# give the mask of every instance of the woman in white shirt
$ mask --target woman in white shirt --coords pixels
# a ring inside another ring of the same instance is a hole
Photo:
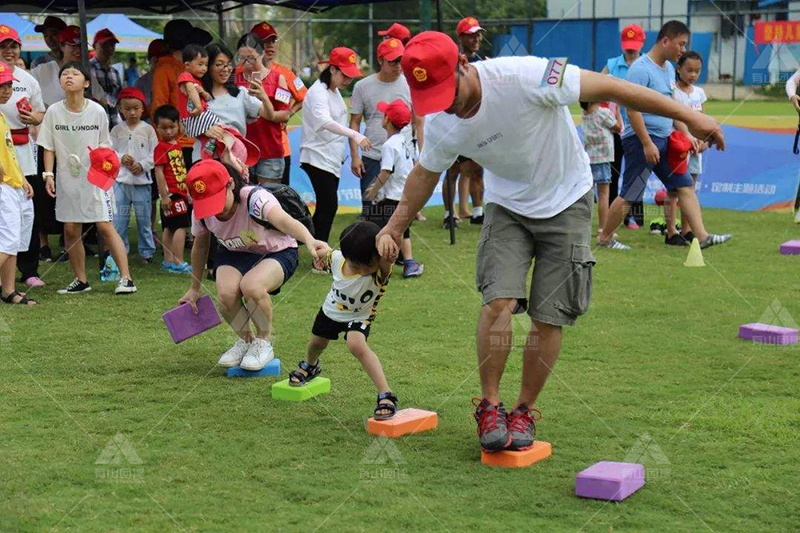
[[[316,240],[328,242],[331,228],[338,206],[338,187],[341,169],[347,145],[346,139],[351,138],[364,150],[371,150],[371,143],[367,138],[358,132],[347,127],[348,114],[346,105],[338,89],[350,84],[354,78],[362,76],[357,64],[357,57],[354,51],[345,47],[333,48],[330,54],[328,67],[321,73],[319,79],[309,88],[304,104],[300,158],[301,167],[308,175],[315,192],[316,204],[313,220]]]

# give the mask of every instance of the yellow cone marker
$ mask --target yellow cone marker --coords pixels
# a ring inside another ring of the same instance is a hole
[[[684,266],[691,267],[704,267],[705,265],[702,254],[698,238],[694,238],[691,244],[690,249],[685,262],[684,261]]]

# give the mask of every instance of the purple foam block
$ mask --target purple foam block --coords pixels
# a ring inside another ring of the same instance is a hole
[[[615,501],[622,501],[645,484],[645,471],[644,466],[640,464],[604,461],[600,461],[576,475],[576,496]]]
[[[800,254],[800,240],[791,240],[781,244],[780,249],[780,253],[784,255],[793,255]]]
[[[739,338],[761,343],[784,345],[796,344],[798,340],[798,330],[791,328],[775,326],[759,323],[750,323],[739,326]]]
[[[188,303],[182,304],[175,308],[163,314],[162,317],[175,343],[179,343],[187,339],[210,329],[220,324],[221,320],[209,295],[204,295],[197,301],[198,313],[195,314]]]

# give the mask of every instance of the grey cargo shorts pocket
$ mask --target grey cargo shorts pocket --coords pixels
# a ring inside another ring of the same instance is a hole
[[[585,314],[588,310],[591,299],[592,289],[592,267],[597,263],[589,246],[581,244],[572,244],[571,258],[569,265],[571,272],[564,282],[564,298],[554,301],[554,306],[572,317],[577,317]]]

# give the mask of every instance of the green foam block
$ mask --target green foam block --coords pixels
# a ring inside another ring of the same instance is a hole
[[[273,384],[271,389],[272,391],[272,398],[280,400],[299,402],[304,401],[316,396],[328,393],[331,389],[331,384],[330,379],[322,377],[317,377],[304,386],[291,386],[288,379]]]

